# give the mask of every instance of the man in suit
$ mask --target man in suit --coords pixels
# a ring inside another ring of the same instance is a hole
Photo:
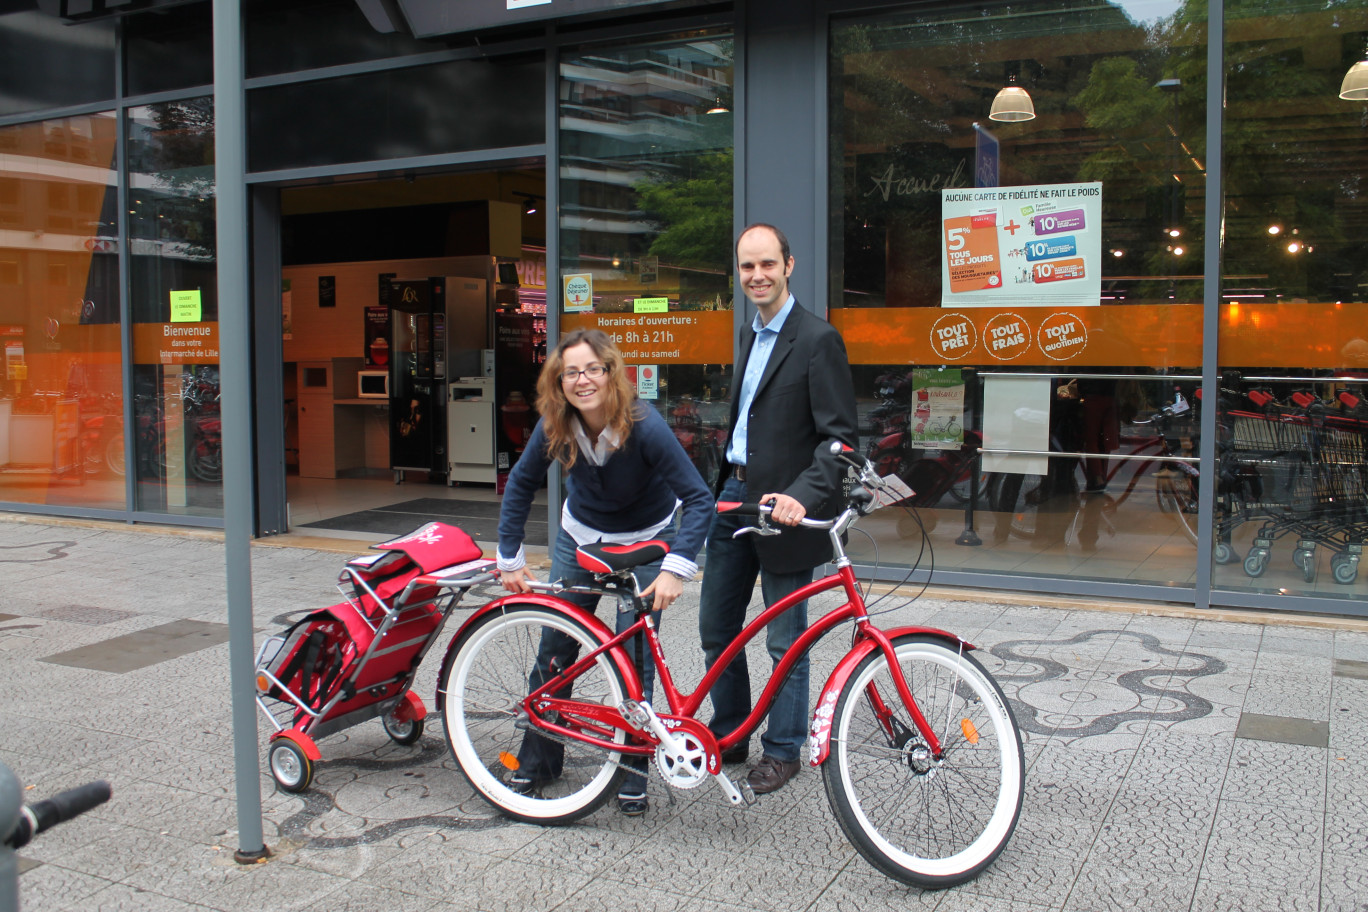
[[[738,282],[758,313],[739,333],[727,458],[716,492],[720,501],[771,503],[774,522],[795,527],[804,517],[829,518],[840,512],[844,465],[828,450],[833,439],[854,446],[857,432],[853,386],[844,344],[834,327],[797,304],[787,285],[795,263],[786,236],[773,225],[753,224],[737,240]],[[731,536],[748,521],[738,516],[714,516],[708,539],[699,624],[706,662],[709,668],[741,631],[758,574],[766,606],[812,581],[814,569],[831,558],[830,540],[824,531],[792,528],[775,537]],[[758,795],[778,790],[797,772],[808,723],[809,662],[804,655],[776,697],[762,740],[763,756],[746,779]],[[715,713],[709,727],[719,737],[735,729],[752,711],[750,682],[744,651],[731,663],[711,690]],[[767,647],[774,663],[807,627],[806,600],[778,617],[767,629]],[[747,759],[749,746],[745,742],[723,753],[723,762],[738,763]]]

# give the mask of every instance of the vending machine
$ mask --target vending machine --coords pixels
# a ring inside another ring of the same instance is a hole
[[[433,476],[444,476],[447,470],[445,421],[446,415],[446,280],[442,278],[404,279],[392,279],[389,296],[390,318],[389,361],[390,365],[389,412],[390,438],[390,464],[398,482],[403,480],[405,471],[421,471]]]
[[[496,449],[497,489],[501,494],[508,474],[529,441],[537,419],[535,408],[537,380],[540,368],[537,333],[538,316],[519,312],[497,312],[494,321],[494,347],[495,369],[494,399],[497,407],[496,432]],[[542,333],[543,347],[545,338],[544,329]]]

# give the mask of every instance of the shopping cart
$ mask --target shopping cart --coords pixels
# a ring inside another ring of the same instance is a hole
[[[1316,549],[1324,547],[1331,551],[1330,565],[1334,581],[1345,585],[1354,582],[1368,533],[1365,481],[1365,440],[1368,424],[1348,398],[1325,402],[1307,391],[1296,391],[1281,402],[1267,390],[1253,389],[1246,396],[1253,407],[1230,408],[1223,412],[1217,507],[1215,562],[1232,563],[1237,557],[1230,542],[1233,530],[1247,521],[1260,523],[1242,566],[1249,577],[1261,577],[1269,563],[1274,542],[1283,537],[1295,537],[1292,560],[1308,583],[1313,582],[1317,571]]]
[[[267,761],[273,777],[282,790],[299,793],[310,786],[320,754],[316,742],[326,736],[378,716],[391,740],[410,745],[420,739],[427,708],[410,688],[423,658],[440,633],[449,614],[470,587],[492,580],[495,561],[484,558],[479,547],[460,528],[433,521],[402,537],[373,546],[379,553],[349,560],[337,580],[344,601],[316,611],[263,643],[256,657],[257,704],[273,727]]]

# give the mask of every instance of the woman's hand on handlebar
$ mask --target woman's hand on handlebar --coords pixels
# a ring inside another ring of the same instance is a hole
[[[499,578],[500,583],[504,589],[512,593],[526,593],[532,591],[530,583],[538,581],[530,573],[525,565],[524,567],[511,571],[500,571]]]
[[[794,498],[788,495],[776,493],[771,493],[761,497],[760,504],[768,504],[771,508],[771,519],[783,525],[794,526],[799,525],[806,515],[805,507]]]
[[[682,595],[684,581],[670,572],[661,571],[656,578],[641,594],[643,600],[647,598],[653,598],[652,611],[661,611],[668,607]]]

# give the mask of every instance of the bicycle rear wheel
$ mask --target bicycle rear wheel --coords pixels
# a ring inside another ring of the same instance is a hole
[[[547,780],[524,769],[526,782],[517,781],[524,738],[538,737],[520,721],[521,703],[529,691],[529,681],[544,630],[561,633],[573,640],[580,655],[599,647],[599,639],[581,623],[552,609],[534,605],[515,605],[484,619],[463,633],[445,677],[443,713],[446,736],[454,758],[475,791],[506,815],[523,821],[544,824],[566,824],[593,812],[615,792],[626,771],[617,765],[621,755],[576,742],[555,743],[564,750],[559,775]],[[618,669],[605,653],[573,681],[574,699],[616,707],[625,699],[626,687]],[[574,720],[562,715],[559,723],[574,728]],[[619,729],[613,737],[620,744],[627,736]]]
[[[833,722],[831,752],[822,769],[828,799],[846,836],[865,859],[890,877],[923,888],[945,888],[970,880],[992,863],[1010,839],[1020,813],[1024,787],[1024,759],[1018,728],[1002,691],[976,659],[928,636],[906,635],[894,639],[895,653],[921,711],[939,739],[943,753],[939,760],[930,756],[898,696],[883,652],[875,650],[861,662],[838,697]],[[874,708],[881,701],[893,715],[886,725]]]

